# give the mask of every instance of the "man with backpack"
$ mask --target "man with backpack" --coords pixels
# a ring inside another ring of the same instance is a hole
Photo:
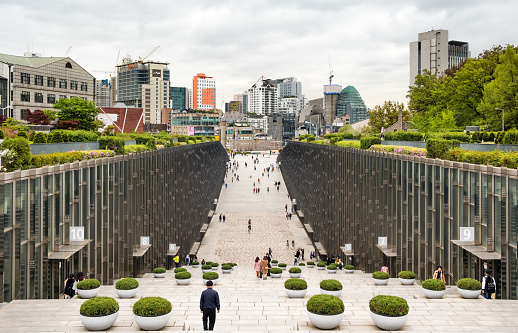
[[[493,293],[496,293],[496,284],[494,279],[491,275],[491,271],[490,270],[486,270],[486,274],[483,279],[482,283],[482,287],[483,297],[487,299],[491,299]]]

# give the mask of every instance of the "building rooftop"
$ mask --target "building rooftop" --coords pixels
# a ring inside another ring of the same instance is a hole
[[[65,59],[65,57],[41,57],[35,56],[29,57],[23,56],[19,56],[4,54],[0,53],[0,62],[8,64],[18,65],[35,68],[43,66],[60,60]]]

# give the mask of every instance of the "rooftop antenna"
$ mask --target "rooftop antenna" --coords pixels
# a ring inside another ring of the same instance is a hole
[[[333,72],[330,61],[330,55],[328,55],[329,61],[329,67],[330,73],[329,80],[330,86],[332,83],[332,78],[334,77]]]

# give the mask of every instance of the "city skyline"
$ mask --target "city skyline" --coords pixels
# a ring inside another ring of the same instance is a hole
[[[329,58],[334,76],[333,83],[356,86],[369,109],[388,100],[406,102],[409,72],[409,42],[416,40],[418,33],[436,29],[448,29],[451,39],[469,42],[472,57],[494,45],[517,44],[512,31],[517,31],[517,22],[511,18],[518,5],[510,1],[499,1],[488,3],[480,1],[460,1],[455,3],[436,1],[432,4],[415,4],[410,1],[395,1],[388,4],[382,1],[373,1],[356,5],[347,5],[340,1],[313,2],[301,1],[283,3],[264,1],[259,4],[228,1],[172,4],[162,1],[147,2],[145,6],[132,1],[110,3],[95,1],[87,4],[56,1],[51,5],[34,1],[7,1],[0,4],[5,29],[0,29],[1,53],[21,56],[27,51],[55,57],[69,56],[98,79],[107,79],[109,74],[98,71],[113,72],[119,50],[119,65],[128,53],[134,59],[145,56],[156,47],[160,46],[147,60],[170,62],[171,86],[189,87],[195,73],[206,73],[217,80],[216,108],[221,109],[223,102],[233,101],[233,96],[251,87],[258,78],[296,77],[301,82],[304,95],[309,99],[322,97],[324,84],[329,82]],[[482,25],[480,17],[491,24]]]

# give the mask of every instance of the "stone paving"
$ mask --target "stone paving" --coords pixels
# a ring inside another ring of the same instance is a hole
[[[211,224],[197,257],[221,263],[228,261],[238,262],[238,266],[229,274],[222,274],[219,269],[220,278],[214,289],[220,293],[221,311],[217,316],[215,332],[287,332],[296,331],[305,332],[320,331],[308,321],[305,305],[310,297],[319,293],[319,281],[331,278],[339,280],[344,288],[341,297],[345,305],[344,319],[335,331],[354,332],[379,331],[370,318],[368,302],[375,295],[384,294],[402,296],[408,301],[410,308],[408,320],[402,331],[432,332],[518,332],[518,301],[474,299],[466,300],[461,298],[454,287],[448,287],[445,298],[437,300],[426,299],[418,285],[402,286],[397,279],[391,279],[387,286],[376,286],[369,275],[356,270],[354,274],[346,274],[342,271],[332,274],[313,268],[302,267],[302,276],[308,283],[308,291],[304,299],[291,299],[286,296],[283,284],[289,276],[286,270],[281,278],[264,280],[255,278],[251,261],[271,245],[274,255],[281,261],[292,264],[293,249],[286,249],[283,237],[296,240],[296,247],[309,243],[298,221],[285,219],[284,206],[288,201],[283,184],[278,192],[270,186],[269,195],[262,184],[260,194],[252,194],[252,182],[243,175],[245,157],[239,157],[240,165],[239,172],[241,180],[228,183],[228,187],[223,189],[218,209],[228,217],[225,223],[214,220]],[[140,287],[135,298],[128,300],[118,299],[113,286],[102,286],[99,294],[114,297],[120,304],[119,317],[109,332],[133,332],[141,330],[133,320],[131,306],[142,296],[160,296],[169,299],[173,306],[172,316],[163,331],[202,331],[202,326],[199,305],[200,294],[205,288],[202,281],[200,268],[186,267],[193,274],[191,284],[186,286],[176,285],[172,271],[168,271],[164,279],[155,279],[151,273],[139,279]],[[14,301],[0,309],[0,332],[86,332],[79,319],[79,308],[84,300],[77,298],[73,299]],[[281,179],[280,173],[276,170],[270,177],[271,182]],[[260,158],[261,166],[273,162],[275,158]],[[248,218],[252,219],[252,233],[248,235],[246,225]],[[253,170],[248,162],[248,174]]]

